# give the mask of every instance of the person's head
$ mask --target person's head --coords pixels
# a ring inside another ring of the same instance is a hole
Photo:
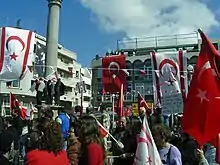
[[[50,106],[46,106],[42,108],[42,117],[43,117],[51,119],[53,118],[53,112]]]
[[[55,154],[59,153],[62,150],[63,146],[63,139],[60,124],[53,120],[49,119],[44,119],[41,124],[41,129],[38,130],[44,133],[43,134],[41,140],[40,149],[42,150],[46,150]]]
[[[143,107],[140,107],[139,112],[140,117],[141,116],[145,115],[146,111],[147,110]]]
[[[168,143],[166,142],[169,142],[172,137],[171,131],[170,131],[169,127],[166,126],[162,124],[157,124],[153,126],[152,130],[152,134],[156,144],[158,148],[162,148],[163,147]]]
[[[11,117],[5,117],[5,124],[6,128],[9,127],[13,125],[13,118]]]
[[[69,131],[70,138],[73,137],[75,137],[75,132],[74,127],[71,127]]]
[[[93,142],[97,142],[100,143],[100,139],[99,128],[96,120],[95,117],[88,115],[81,117],[81,125],[79,131],[79,138],[82,143],[88,144]]]
[[[76,113],[80,112],[81,108],[78,104],[76,107],[75,105],[75,113]]]
[[[35,150],[35,149],[39,149],[41,144],[43,134],[44,133],[40,131],[36,129],[37,130],[31,130],[29,136],[27,143],[27,147],[26,145],[28,151]]]
[[[127,123],[127,127],[126,127],[130,132],[132,135],[136,135],[140,133],[142,124],[139,118],[135,116],[131,116],[128,121]]]
[[[104,152],[105,150],[104,144],[100,136],[100,132],[98,124],[94,116],[90,115],[86,115],[81,118],[81,125],[79,129],[79,139],[83,147],[82,146],[82,150],[85,150],[85,148],[88,144],[92,143],[96,143],[102,146]],[[105,157],[105,152],[103,156]]]
[[[67,110],[64,108],[63,108],[59,110],[59,114],[63,113],[67,114]]]
[[[2,133],[1,131],[0,138],[0,156],[3,155],[7,157],[8,157],[8,155],[11,150],[11,149],[13,142],[14,137],[12,133],[10,131],[6,130],[5,129]]]

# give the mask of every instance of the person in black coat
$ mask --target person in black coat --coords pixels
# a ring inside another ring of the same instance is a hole
[[[46,85],[47,93],[47,97],[46,102],[48,105],[52,105],[53,101],[53,96],[54,94],[53,89],[54,91],[54,86],[52,82],[50,81],[52,80],[48,80],[47,84],[46,82],[47,87]]]
[[[9,161],[9,158],[11,149],[13,142],[13,138],[14,138],[12,133],[8,130],[4,130],[0,135],[0,165],[15,165],[15,164]]]
[[[55,91],[54,97],[55,95],[55,103],[56,105],[60,105],[60,96],[63,96],[65,92],[65,85],[62,83],[60,78],[58,78],[56,83],[55,85],[55,89],[54,93]]]

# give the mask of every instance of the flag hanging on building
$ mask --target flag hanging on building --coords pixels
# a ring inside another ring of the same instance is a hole
[[[143,122],[143,124],[140,135],[138,138],[138,143],[137,147],[134,161],[134,165],[163,165],[162,163],[158,152],[153,138],[151,132],[149,128],[148,123],[145,115]]]
[[[155,93],[154,91],[155,98],[154,102],[157,103],[159,102],[163,110],[163,113],[166,114],[177,113],[182,112],[183,108],[183,101],[185,98],[188,90],[187,69],[187,59],[185,55],[185,51],[179,50],[181,51],[169,52],[163,52],[157,53],[153,52],[152,55],[152,65],[154,73],[153,76],[153,84],[155,87]]]
[[[198,58],[192,78],[190,86],[188,95],[184,105],[184,108],[182,120],[182,124],[183,130],[189,134],[198,141],[200,145],[202,145],[213,139],[217,136],[220,131],[220,122],[219,124],[220,112],[218,108],[220,105],[220,92],[219,77],[219,73],[216,64],[216,60],[220,61],[220,55],[211,42],[201,30],[200,33],[202,40],[201,50]]]
[[[126,79],[128,73],[126,69],[125,55],[113,55],[111,56],[107,56],[102,58],[102,76],[103,90],[103,94],[107,93],[107,92],[111,93],[115,93],[120,92],[121,86],[123,83],[124,90],[125,92],[127,88]]]
[[[15,28],[7,27],[3,27],[1,28],[0,29],[0,43],[1,41],[0,48],[0,80],[6,81],[22,79],[25,75],[26,73],[32,65],[32,61],[34,50],[35,33],[32,32],[28,30],[19,29]]]

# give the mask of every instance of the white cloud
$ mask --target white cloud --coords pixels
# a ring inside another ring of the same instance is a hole
[[[154,36],[172,34],[185,34],[193,32],[199,28],[203,29],[206,32],[210,32],[213,26],[218,26],[219,24],[216,19],[214,14],[206,5],[204,0],[150,0],[80,0],[81,4],[85,7],[91,10],[92,13],[97,17],[98,23],[100,26],[109,32],[125,32],[127,38],[139,37]]]

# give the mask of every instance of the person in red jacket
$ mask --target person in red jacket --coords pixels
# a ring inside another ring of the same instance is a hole
[[[98,124],[96,120],[93,116],[86,115],[81,118],[81,126],[79,130],[79,139],[81,143],[81,153],[79,157],[79,160],[78,165],[104,165],[105,163],[105,149],[104,144],[100,136]]]
[[[63,141],[62,137],[61,128],[59,124],[51,119],[45,118],[43,118],[39,120],[39,125],[36,127],[37,129],[33,131],[30,135],[30,141],[31,147],[30,145],[30,150],[26,155],[25,161],[25,165],[70,165],[70,163],[68,159],[66,151],[63,150]],[[39,136],[32,136],[32,133],[36,134],[37,132]]]

